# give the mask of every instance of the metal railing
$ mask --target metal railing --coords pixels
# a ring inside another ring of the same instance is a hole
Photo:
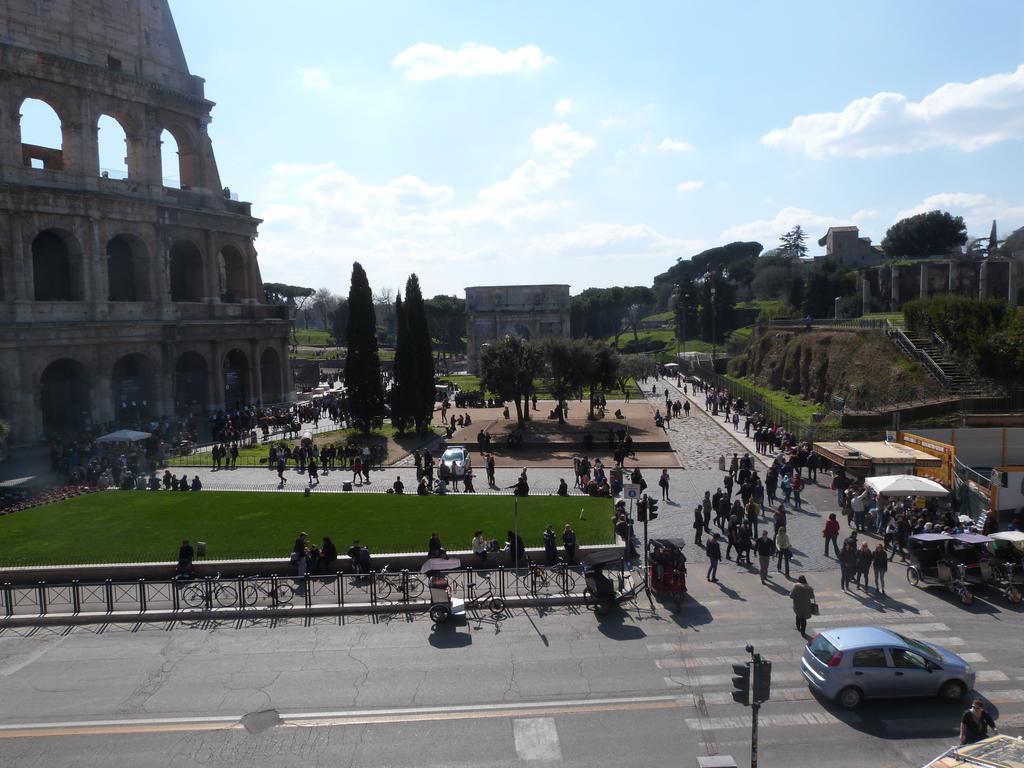
[[[764,324],[773,327],[791,328],[808,327],[822,327],[859,329],[868,330],[885,330],[889,321],[884,318],[833,318],[811,319],[786,319],[775,318],[766,320]]]
[[[0,587],[1,619],[38,617],[57,614],[71,616],[86,614],[143,615],[156,612],[182,614],[213,611],[227,613],[249,610],[367,607],[402,610],[430,605],[429,577],[408,571],[363,574],[340,573],[299,577],[280,576],[218,577],[187,579],[51,583],[41,582],[34,585],[5,584]],[[471,569],[445,572],[453,595],[472,602],[491,596],[505,600],[582,597],[586,586],[583,565],[558,565],[550,567]],[[620,567],[620,583],[625,573]]]

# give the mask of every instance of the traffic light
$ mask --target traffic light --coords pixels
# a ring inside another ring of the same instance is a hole
[[[658,502],[652,498],[647,498],[647,520],[652,521],[658,517],[657,509],[658,505]]]
[[[755,702],[762,703],[769,700],[771,687],[771,674],[772,662],[765,660],[761,660],[753,664],[753,698]]]
[[[645,493],[637,503],[637,520],[641,522],[648,522],[648,508],[649,500]]]
[[[750,691],[751,663],[744,664],[732,664],[733,674],[732,683],[734,687],[732,694],[733,700],[746,706],[750,704]]]

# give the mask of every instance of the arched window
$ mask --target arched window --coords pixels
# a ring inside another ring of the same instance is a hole
[[[24,100],[20,108],[21,118],[20,122],[22,153],[22,161],[25,166],[40,170],[64,170],[63,145],[63,127],[60,118],[52,107],[44,101],[30,98]]]
[[[218,262],[220,281],[220,299],[226,303],[234,303],[248,297],[245,262],[238,250],[231,246],[224,247],[218,257]]]
[[[273,348],[267,347],[260,357],[261,377],[261,387],[264,404],[275,404],[282,401],[282,369],[279,355]]]
[[[203,297],[203,270],[202,257],[197,247],[189,241],[178,241],[171,247],[170,260],[171,300],[178,302],[192,302],[201,301]]]
[[[32,253],[34,294],[35,301],[73,301],[81,299],[76,284],[77,269],[73,263],[72,254],[64,237],[52,230],[45,230],[37,235],[33,241],[31,249]]]
[[[177,361],[174,374],[174,388],[175,408],[177,415],[198,414],[205,412],[209,399],[209,381],[208,366],[203,356],[196,352],[185,352]]]
[[[48,435],[62,435],[68,431],[80,429],[88,420],[91,407],[89,374],[82,364],[74,360],[63,358],[50,363],[43,372],[40,379],[40,403],[44,429]]]
[[[165,129],[160,135],[161,149],[162,179],[163,186],[176,189],[182,187],[182,181],[180,165],[179,149],[177,141],[171,132]]]
[[[107,243],[108,301],[145,301],[150,299],[148,258],[143,243],[136,238],[125,235],[117,235]]]
[[[225,408],[230,410],[243,407],[248,403],[249,391],[249,367],[248,358],[244,352],[236,348],[231,350],[226,354],[223,363],[224,385],[224,398]]]
[[[115,420],[120,424],[142,426],[142,422],[154,413],[154,394],[152,366],[147,358],[140,354],[129,354],[119,359],[113,367],[111,377],[111,390]]]
[[[99,160],[99,172],[102,177],[117,179],[124,179],[128,177],[129,171],[127,163],[127,138],[125,130],[117,119],[108,115],[101,115],[97,124]]]

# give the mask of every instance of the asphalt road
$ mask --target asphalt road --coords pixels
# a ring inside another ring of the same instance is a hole
[[[727,563],[721,570],[721,584],[709,584],[696,564],[690,571],[690,593],[680,614],[642,599],[625,613],[600,621],[578,609],[520,610],[504,618],[473,617],[466,623],[434,628],[426,617],[354,618],[227,623],[128,625],[0,630],[0,764],[6,767],[143,765],[404,766],[510,765],[636,766],[695,765],[695,755],[732,754],[740,765],[749,764],[749,711],[730,701],[730,663],[746,658],[742,647],[749,641],[774,663],[772,700],[761,709],[760,764],[766,766],[918,766],[954,741],[961,708],[926,700],[868,704],[851,714],[814,698],[799,679],[798,660],[803,644],[793,627],[785,579],[776,573],[771,586],[762,586],[755,574]],[[898,567],[890,572],[890,598],[841,594],[833,573],[811,574],[823,611],[810,628],[869,623],[891,626],[969,654],[979,673],[978,687],[1006,732],[1019,734],[1024,723],[1024,660],[1018,652],[1024,616],[995,596],[964,609],[943,592],[910,588]]]

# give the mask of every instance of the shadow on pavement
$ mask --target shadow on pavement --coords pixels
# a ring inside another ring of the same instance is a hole
[[[613,610],[609,615],[596,618],[599,632],[610,639],[621,641],[639,640],[648,636],[642,628],[631,623],[627,623],[628,615],[620,610]]]
[[[464,648],[472,644],[472,635],[468,632],[459,632],[457,625],[449,621],[441,624],[435,624],[428,640],[429,644],[433,647],[440,649],[447,649]]]
[[[829,713],[854,730],[882,739],[893,740],[935,738],[958,739],[960,720],[970,698],[966,696],[963,701],[952,704],[942,703],[933,698],[898,699],[867,701],[857,708],[850,710],[841,707],[834,702],[826,700],[815,693],[815,697]],[[998,720],[998,709],[975,691],[970,697],[978,696],[986,701],[986,710]]]

